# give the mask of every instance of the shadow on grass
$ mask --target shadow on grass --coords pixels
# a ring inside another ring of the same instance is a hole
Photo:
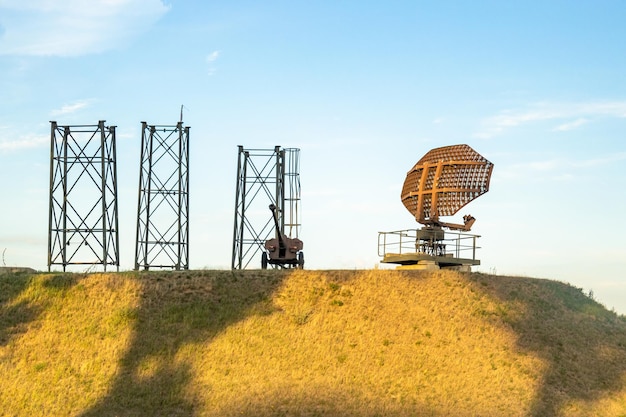
[[[137,273],[135,278],[141,282],[141,301],[134,317],[134,334],[116,377],[107,395],[92,407],[80,415],[84,417],[109,415],[122,416],[194,416],[196,406],[193,399],[186,392],[192,379],[190,366],[180,356],[184,348],[193,349],[193,343],[205,344],[230,325],[247,317],[252,311],[263,312],[264,306],[270,309],[272,295],[289,272],[268,270],[264,271],[198,271]]]
[[[473,274],[472,279],[476,281],[483,290],[500,300],[503,306],[500,316],[517,334],[519,348],[523,351],[541,358],[547,366],[530,414],[534,417],[545,417],[561,415],[563,407],[574,402],[591,402],[624,390],[622,377],[626,372],[626,318],[610,311],[575,287],[557,281]]]
[[[32,279],[32,274],[16,273],[4,273],[0,275],[0,345],[6,345],[13,336],[26,332],[26,325],[37,317],[40,311],[26,300],[16,301],[16,300],[28,286]]]
[[[440,412],[427,405],[420,406],[412,405],[383,406],[375,399],[366,403],[355,399],[352,393],[335,388],[321,387],[312,385],[307,392],[292,396],[287,400],[269,402],[267,398],[242,393],[240,403],[220,411],[219,417],[251,416],[260,417],[295,416],[322,417],[348,416],[353,417],[454,417],[447,413]],[[456,416],[469,416],[470,414],[461,412]]]
[[[70,289],[77,281],[77,277],[65,275],[44,275],[28,272],[12,272],[0,274],[0,345],[6,345],[11,338],[26,332],[28,323],[34,321],[46,308],[45,304],[34,302],[32,296],[36,297],[37,292],[56,293]],[[32,295],[27,299],[19,300],[20,296],[30,288]]]

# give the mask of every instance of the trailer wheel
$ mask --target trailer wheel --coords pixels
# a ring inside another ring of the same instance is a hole
[[[304,269],[304,257],[303,252],[299,252],[298,255],[298,268],[300,269]]]
[[[263,252],[261,258],[261,265],[262,269],[267,269],[268,261],[267,253],[265,252]]]

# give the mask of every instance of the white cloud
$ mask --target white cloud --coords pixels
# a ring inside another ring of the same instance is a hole
[[[67,0],[63,1],[43,0],[0,0],[0,55],[72,56],[101,52],[118,47],[139,33],[144,32],[170,9],[160,0]]]
[[[218,58],[220,54],[220,51],[215,50],[217,51],[214,51],[206,57],[206,62],[207,62],[209,66],[208,71],[208,75],[213,75],[216,71],[215,66],[214,68],[213,64]]]
[[[502,178],[514,179],[527,178],[531,175],[538,175],[538,177],[543,179],[547,178],[562,181],[575,179],[575,171],[581,169],[589,169],[600,166],[607,166],[616,163],[620,164],[626,160],[626,152],[619,152],[612,154],[608,154],[602,157],[576,160],[577,159],[557,158],[553,159],[529,161],[500,167],[498,171],[498,176]]]
[[[588,119],[584,118],[580,118],[570,122],[568,122],[560,125],[553,129],[553,130],[558,131],[567,131],[575,129],[587,123]]]
[[[562,182],[567,182],[575,180],[575,176],[573,174],[569,173],[562,173],[564,174],[557,175],[552,178],[553,181]]]
[[[579,105],[578,109],[582,114],[603,115],[624,118],[626,118],[626,102],[622,101],[618,101],[616,102],[600,102],[584,103]]]
[[[63,105],[61,108],[53,110],[51,113],[52,116],[58,116],[63,115],[72,114],[88,106],[92,100],[81,100],[73,103]]]
[[[32,134],[30,135],[26,135],[14,140],[0,141],[0,152],[4,152],[21,150],[26,149],[36,148],[50,143],[50,137],[45,135],[36,135]]]
[[[522,109],[506,110],[483,120],[481,130],[472,136],[476,138],[487,139],[502,134],[505,130],[536,122],[556,120],[570,120],[560,124],[553,129],[562,131],[575,129],[600,117],[626,118],[626,101],[608,102],[568,103],[538,103]]]
[[[578,168],[594,167],[599,166],[604,166],[609,165],[616,162],[620,162],[626,160],[626,152],[619,152],[600,158],[596,158],[578,161],[572,161],[571,165]]]
[[[558,160],[548,160],[544,161],[536,161],[530,162],[526,164],[526,169],[533,171],[549,171],[557,169],[558,167],[562,165],[562,162]]]
[[[216,61],[220,54],[220,51],[213,51],[212,53],[208,55],[206,59],[207,61],[207,62],[211,63],[215,61]]]

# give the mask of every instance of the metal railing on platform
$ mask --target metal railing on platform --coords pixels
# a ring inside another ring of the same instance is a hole
[[[444,231],[440,229],[408,229],[399,231],[383,232],[378,232],[378,255],[383,258],[387,255],[416,254],[424,254],[434,256],[451,256],[457,258],[463,258],[476,260],[476,251],[481,248],[477,244],[477,240],[480,236],[462,232],[448,231]]]

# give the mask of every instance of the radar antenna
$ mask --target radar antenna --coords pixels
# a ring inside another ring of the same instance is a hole
[[[477,247],[476,240],[480,236],[468,234],[476,219],[468,214],[463,217],[463,224],[442,221],[442,216],[452,216],[473,200],[487,192],[493,168],[493,164],[466,144],[462,144],[431,149],[408,172],[401,191],[401,201],[418,223],[425,225],[420,229],[412,229],[389,232],[379,232],[379,256],[383,257],[382,263],[395,263],[400,264],[399,268],[421,269],[430,268],[455,268],[469,271],[472,265],[479,265],[480,261],[475,256]]]
[[[408,173],[402,189],[401,200],[409,212],[414,215],[416,221],[427,226],[443,227],[451,230],[470,231],[475,219],[472,215],[463,216],[464,224],[458,224],[440,221],[440,216],[452,216],[470,202],[488,191],[493,164],[467,145],[463,144],[433,149],[424,155]]]

